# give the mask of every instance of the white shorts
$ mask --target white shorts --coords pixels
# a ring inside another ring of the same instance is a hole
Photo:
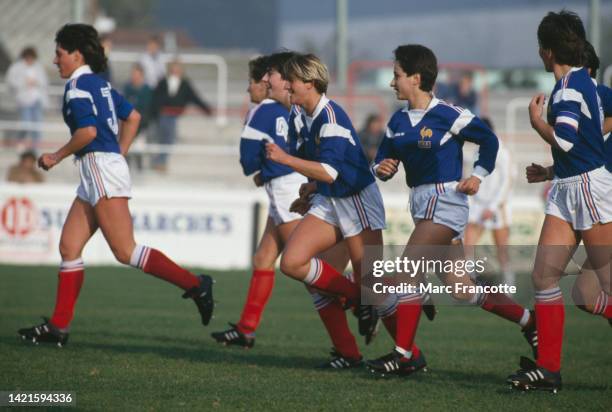
[[[588,230],[596,223],[607,223],[612,221],[612,175],[604,166],[592,171],[575,176],[559,179],[555,178],[547,199],[546,214],[555,216],[570,223],[574,230]]]
[[[383,201],[378,187],[376,183],[372,183],[357,194],[350,196],[341,198],[337,197],[329,197],[317,194],[313,198],[311,207],[308,213],[321,219],[330,224],[339,228],[344,238],[355,236],[366,229],[377,230],[386,228],[385,213]]]
[[[131,198],[131,180],[127,163],[123,155],[117,153],[97,152],[90,152],[76,159],[80,172],[80,184],[77,190],[77,196],[94,207],[101,198],[124,197]]]
[[[278,177],[266,182],[264,186],[269,198],[269,215],[272,219],[275,225],[279,225],[302,218],[302,215],[295,213],[289,211],[291,205],[299,196],[299,190],[300,186],[308,181],[306,177],[298,173],[293,172],[287,175]]]
[[[435,223],[449,227],[457,233],[456,239],[461,239],[463,235],[468,219],[469,209],[467,195],[456,191],[457,182],[449,182],[445,183],[426,184],[415,187],[411,190],[410,197],[410,211],[415,225],[422,220],[431,220]]]
[[[469,201],[469,215],[468,222],[474,224],[481,226],[488,230],[496,230],[506,228],[511,225],[511,214],[507,205],[506,204],[502,204],[492,210],[493,212],[493,217],[489,219],[485,220],[482,219],[482,215],[488,208],[486,204],[474,201]]]

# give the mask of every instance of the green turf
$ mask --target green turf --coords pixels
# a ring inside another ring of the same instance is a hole
[[[54,268],[0,266],[0,390],[63,390],[76,392],[78,408],[104,410],[334,410],[338,411],[385,410],[433,411],[444,410],[524,411],[609,410],[611,395],[611,373],[610,329],[605,321],[568,308],[563,371],[565,388],[556,396],[546,393],[523,394],[509,391],[504,384],[505,376],[516,369],[519,356],[529,352],[516,326],[474,308],[442,308],[434,323],[422,319],[418,340],[427,356],[431,371],[405,379],[374,379],[364,369],[346,372],[320,372],[312,368],[326,359],[330,344],[303,286],[279,275],[276,288],[259,330],[255,348],[251,350],[223,347],[213,342],[208,333],[226,328],[226,321],[237,321],[249,281],[248,273],[216,273],[215,295],[218,302],[216,317],[208,328],[202,328],[193,302],[180,299],[180,290],[132,269],[114,268],[88,268],[69,342],[65,348],[34,346],[21,342],[16,335],[17,328],[34,324],[41,314],[49,314],[54,302],[56,277]],[[392,343],[383,332],[373,345],[363,349],[366,357],[378,356],[390,350]]]

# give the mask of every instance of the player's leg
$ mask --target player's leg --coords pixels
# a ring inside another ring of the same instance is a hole
[[[533,387],[552,390],[558,390],[561,386],[560,366],[565,312],[562,293],[558,283],[575,250],[578,238],[570,223],[555,216],[547,214],[542,229],[538,245],[532,277],[535,290],[535,308],[538,343],[538,350],[537,362],[527,368],[523,367],[516,373],[508,377],[507,381],[516,388],[522,388]]]
[[[37,341],[59,343],[63,345],[67,340],[67,333],[74,314],[74,309],[84,278],[84,265],[81,257],[84,246],[98,228],[92,208],[89,204],[77,197],[73,202],[62,229],[59,248],[62,261],[59,272],[55,306],[53,314],[45,331],[45,324],[32,328],[21,329],[19,332],[24,338]]]
[[[465,231],[464,242],[466,246],[475,246],[480,239],[485,228],[481,225],[476,223],[468,223]]]
[[[134,239],[132,219],[128,206],[128,199],[124,197],[114,197],[112,198],[101,198],[97,203],[94,210],[97,222],[114,255],[119,262],[132,266],[175,285],[185,291],[184,298],[193,298],[200,312],[203,324],[208,324],[212,315],[213,306],[212,289],[212,279],[206,275],[196,276],[180,266],[156,249],[136,244]]]
[[[496,247],[497,257],[503,277],[503,281],[508,284],[513,285],[515,282],[515,275],[510,267],[508,247],[510,232],[510,228],[506,226],[492,231],[493,237]]]
[[[281,259],[281,271],[287,275],[306,284],[331,294],[343,296],[353,301],[359,301],[359,288],[326,262],[316,256],[328,249],[340,241],[342,237],[338,228],[313,215],[307,214],[293,232],[288,241]]]
[[[612,304],[610,284],[610,280],[612,253],[612,223],[596,224],[590,230],[581,232],[587,253],[590,267],[597,277],[601,291],[598,296],[593,309],[594,314],[601,315],[610,320],[612,317]]]
[[[596,305],[599,307],[599,301],[603,291],[601,288],[597,274],[592,268],[588,259],[588,257],[584,262],[573,286],[572,293],[572,298],[576,306],[582,310],[589,313],[594,314]]]

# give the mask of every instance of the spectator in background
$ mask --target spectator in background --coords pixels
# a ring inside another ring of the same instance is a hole
[[[178,118],[184,111],[185,107],[189,104],[196,104],[205,114],[210,115],[212,111],[208,103],[201,99],[192,87],[191,83],[184,75],[182,65],[176,60],[169,63],[168,76],[159,82],[153,93],[152,114],[157,119],[157,143],[165,145],[171,145],[175,143],[177,136],[177,122]],[[153,168],[162,173],[167,171],[167,153],[162,153],[153,158]]]
[[[109,34],[105,34],[100,36],[100,42],[104,50],[104,53],[108,60],[112,47],[112,40]],[[108,62],[106,68],[104,71],[98,73],[98,75],[107,81],[107,82],[112,83],[112,72],[111,67]]]
[[[478,101],[478,97],[473,85],[473,74],[470,72],[464,72],[461,76],[458,82],[454,87],[454,91],[452,101],[452,103],[460,107],[467,108],[474,114],[479,115]]]
[[[30,129],[19,134],[19,146],[25,146],[25,140],[29,134],[32,140],[30,146],[34,148],[38,147],[41,134],[37,126],[42,120],[44,107],[47,103],[47,87],[48,81],[47,76],[43,67],[37,60],[37,51],[32,47],[27,47],[22,50],[19,59],[10,66],[7,72],[6,81],[15,97],[18,108],[21,121],[29,123]]]
[[[382,140],[385,128],[385,124],[384,121],[380,115],[375,113],[371,113],[367,117],[363,127],[358,134],[361,143],[367,158],[370,162],[374,160],[379,146]]]
[[[141,65],[137,63],[132,66],[129,83],[125,86],[123,95],[134,107],[141,115],[141,120],[137,134],[132,147],[137,148],[142,147],[147,137],[149,122],[151,115],[151,106],[153,95],[153,91],[145,82],[144,71]],[[142,154],[133,153],[128,155],[127,159],[130,166],[133,162],[140,172],[143,168]]]
[[[146,47],[146,51],[142,56],[140,60],[140,64],[144,70],[145,82],[151,89],[155,89],[158,84],[158,82],[164,78],[166,74],[166,60],[162,57],[161,50],[161,44],[160,40],[157,36],[153,36],[148,41]]]
[[[36,168],[36,155],[34,151],[29,150],[20,155],[20,159],[18,163],[10,167],[7,176],[7,181],[10,182],[25,184],[23,183],[40,183],[44,182],[44,177]]]

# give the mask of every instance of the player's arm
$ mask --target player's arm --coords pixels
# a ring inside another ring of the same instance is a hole
[[[141,119],[140,113],[135,109],[133,109],[125,120],[122,121],[120,125],[119,141],[120,151],[123,156],[127,155],[130,147],[138,132]]]
[[[526,176],[528,183],[534,183],[543,182],[549,180],[553,180],[554,176],[553,166],[544,167],[538,164],[532,163],[531,165],[526,167]]]
[[[335,170],[326,169],[324,164],[316,161],[305,160],[289,154],[284,151],[284,150],[274,143],[266,143],[266,152],[267,158],[276,162],[290,167],[297,172],[309,178],[326,183],[332,184],[337,176],[337,171]]]
[[[376,177],[383,181],[386,181],[390,179],[397,173],[398,169],[399,161],[393,149],[391,138],[393,132],[388,126],[385,135],[377,151],[373,165],[372,170]]]
[[[64,159],[82,149],[94,140],[97,135],[97,130],[95,126],[86,126],[76,130],[69,141],[57,151],[52,153],[45,153],[40,156],[38,160],[38,165],[45,170],[49,170]]]
[[[263,160],[265,155],[264,148],[264,143],[273,141],[272,137],[267,133],[266,120],[259,109],[252,117],[243,128],[240,141],[240,163],[243,169],[244,176],[248,176],[260,170],[261,170]]]
[[[111,93],[112,99],[118,119],[121,120],[119,130],[118,141],[120,149],[120,153],[124,156],[127,154],[132,143],[138,133],[141,119],[141,114],[119,93],[115,89],[111,89]]]
[[[459,136],[465,140],[477,144],[479,148],[477,159],[474,164],[473,170],[471,176],[466,179],[462,179],[459,183],[456,190],[465,194],[472,195],[478,192],[480,184],[495,168],[496,161],[499,148],[499,140],[492,130],[479,118],[475,116],[468,110],[464,110],[455,121],[449,130],[452,135]]]

